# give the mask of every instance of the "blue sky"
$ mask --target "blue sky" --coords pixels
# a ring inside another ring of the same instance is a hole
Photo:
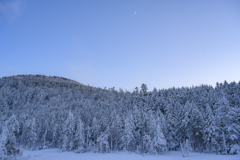
[[[240,0],[234,0],[163,0],[92,0],[85,1],[80,0],[0,0],[0,77],[22,74],[35,74],[54,75],[68,78],[97,87],[112,87],[132,90],[143,83],[147,84],[150,91],[156,86],[157,89],[205,84],[214,85],[225,80],[239,82],[240,78]]]

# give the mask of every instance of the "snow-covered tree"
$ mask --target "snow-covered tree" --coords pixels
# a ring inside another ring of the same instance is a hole
[[[93,138],[94,144],[98,143],[97,142],[98,133],[99,127],[96,117],[94,117],[92,123],[91,130],[92,128]]]
[[[65,122],[63,129],[63,134],[62,132],[63,138],[62,151],[68,151],[72,150],[73,146],[73,141],[74,125],[74,117],[72,113],[70,111],[69,114]]]
[[[223,94],[222,98],[220,98],[218,102],[219,106],[217,110],[217,116],[218,126],[220,129],[219,135],[220,150],[222,152],[226,152],[226,154],[231,149],[230,145],[234,145],[238,141],[240,134],[240,129],[239,125],[235,122],[236,113],[233,108],[233,107],[230,106],[229,102],[224,95],[224,93],[221,94]]]
[[[160,124],[155,125],[157,126],[156,131],[154,135],[153,141],[154,143],[154,147],[157,152],[157,153],[161,153],[166,152],[168,151],[167,147],[167,143],[164,135],[161,128]]]
[[[97,138],[98,146],[98,151],[102,153],[107,152],[107,154],[110,150],[109,146],[108,137],[109,137],[108,134],[104,133],[103,133]]]
[[[134,133],[135,128],[132,114],[126,118],[124,122],[125,124],[124,130],[124,134],[122,138],[121,137],[122,143],[124,147],[127,151],[134,151],[136,146],[135,145],[135,138],[133,133]]]
[[[36,144],[38,139],[37,130],[36,119],[34,118],[32,119],[28,119],[27,124],[27,131],[26,129],[27,135],[26,139],[27,141],[27,147],[31,149],[32,151],[36,146]]]
[[[209,105],[206,108],[206,120],[204,130],[204,134],[203,139],[204,139],[208,150],[212,151],[213,147],[218,154],[217,146],[218,146],[217,142],[218,132],[219,129],[216,125],[215,117],[214,117],[211,109]]]
[[[88,150],[90,138],[91,138],[91,129],[88,125],[86,128],[86,146],[87,150]]]
[[[76,130],[75,137],[74,141],[76,146],[75,148],[76,148],[75,152],[80,153],[86,152],[85,151],[85,141],[84,130],[84,126],[82,121],[81,120],[80,118],[79,121],[77,123],[77,128]]]
[[[17,120],[16,119],[15,115],[12,115],[5,123],[4,128],[0,136],[0,157],[5,157],[13,155],[13,156],[19,153],[20,152],[19,149],[16,148],[16,140],[15,133],[19,131],[19,124]]]
[[[60,128],[58,124],[55,124],[53,128],[52,143],[52,147],[56,147],[59,142],[60,138],[60,133],[61,135],[60,130]]]

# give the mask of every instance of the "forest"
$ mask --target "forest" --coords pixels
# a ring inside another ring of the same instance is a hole
[[[123,89],[116,90],[115,88],[98,88],[87,85],[65,78],[55,76],[33,75],[17,75],[19,76],[3,77],[0,80],[0,155],[1,157],[20,154],[20,146],[30,150],[35,150],[51,148],[60,148],[62,152],[69,151],[80,153],[91,151],[102,153],[106,153],[118,151],[124,151],[133,152],[141,154],[166,154],[170,151],[182,150],[184,155],[189,151],[202,152],[206,151],[213,152],[217,154],[236,154],[237,151],[234,146],[240,145],[240,82],[230,82],[216,83],[216,86],[202,85],[189,87],[162,89],[154,89],[149,91],[146,84],[142,84],[139,88],[137,87],[132,91],[123,91]]]

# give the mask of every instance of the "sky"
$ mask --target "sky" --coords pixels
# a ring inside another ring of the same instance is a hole
[[[240,0],[100,0],[28,0],[0,0],[0,77],[25,74],[41,74],[49,76],[57,76],[69,78],[84,84],[96,87],[119,88],[131,91],[136,87],[140,87],[142,83],[146,83],[149,90],[175,87],[189,87],[204,84],[215,86],[216,82],[239,82],[240,78]]]

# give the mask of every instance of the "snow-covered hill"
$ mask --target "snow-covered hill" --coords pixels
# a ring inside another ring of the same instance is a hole
[[[169,89],[148,91],[146,84],[142,84],[140,90],[136,87],[134,92],[123,92],[123,90],[116,91],[115,88],[103,89],[84,85],[75,81],[59,77],[54,77],[38,75],[22,75],[18,76],[6,77],[0,79],[0,131],[1,136],[0,147],[0,155],[18,154],[18,149],[15,147],[20,145],[28,149],[36,150],[46,148],[59,148],[62,152],[73,151],[79,153],[83,153],[93,151],[100,153],[109,153],[113,151],[120,151],[125,150],[136,153],[145,154],[164,154],[169,151],[182,150],[186,153],[191,150],[197,152],[209,151],[221,154],[234,154],[238,152],[232,147],[240,144],[240,83],[217,83],[216,87],[204,85],[188,88],[171,88]]]

